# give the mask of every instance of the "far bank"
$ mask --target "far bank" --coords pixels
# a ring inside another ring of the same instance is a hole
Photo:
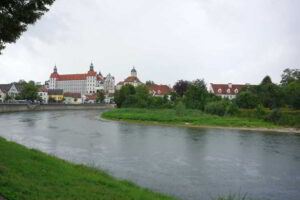
[[[207,114],[201,111],[197,110],[192,110],[188,109],[179,114],[173,109],[150,109],[128,108],[124,108],[120,109],[114,109],[107,112],[102,113],[101,117],[105,119],[124,121],[132,122],[147,123],[163,125],[170,125],[200,128],[220,128],[244,130],[263,131],[267,131],[287,133],[295,133],[300,134],[300,130],[293,127],[287,127],[276,125],[270,122],[268,122],[258,119],[237,117],[231,116],[220,116]]]

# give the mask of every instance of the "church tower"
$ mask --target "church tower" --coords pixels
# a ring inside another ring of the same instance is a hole
[[[137,77],[137,70],[136,72],[134,65],[133,68],[131,71],[131,76],[133,77]]]

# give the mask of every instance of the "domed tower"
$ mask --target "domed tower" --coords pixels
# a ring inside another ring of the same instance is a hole
[[[94,71],[94,67],[92,62],[90,65],[90,70],[89,71],[93,72]]]
[[[50,76],[50,81],[49,88],[52,89],[56,89],[56,82],[59,77],[59,74],[57,72],[57,68],[55,64],[53,72]]]
[[[137,77],[137,72],[134,66],[133,65],[133,69],[131,71],[131,76],[136,77]]]
[[[55,64],[54,69],[54,73],[57,73],[57,68]]]

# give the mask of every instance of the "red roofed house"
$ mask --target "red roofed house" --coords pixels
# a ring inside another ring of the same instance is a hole
[[[149,93],[153,95],[154,96],[158,96],[163,97],[165,95],[170,95],[170,94],[172,91],[170,87],[166,85],[150,85],[148,86],[149,92]]]
[[[209,87],[209,91],[213,93],[218,96],[222,96],[220,97],[225,98],[231,99],[235,98],[237,94],[239,94],[242,88],[249,86],[249,84],[241,85],[243,84],[234,84],[230,83],[226,84],[215,84],[211,83]]]
[[[131,75],[125,79],[125,80],[118,83],[116,87],[117,90],[120,90],[123,85],[129,84],[134,86],[135,87],[140,86],[138,85],[143,85],[143,83],[139,80],[137,76],[137,72],[133,66],[133,69],[131,71]]]
[[[38,96],[41,98],[43,103],[48,103],[48,89],[41,87],[43,88],[40,88],[38,92]]]
[[[56,65],[54,68],[54,70],[50,77],[49,85],[49,89],[63,89],[64,93],[79,93],[83,95],[84,94],[91,94],[96,93],[97,90],[103,90],[109,92],[114,92],[114,87],[115,81],[114,77],[109,74],[107,77],[103,77],[99,71],[99,75],[94,71],[94,67],[92,63],[91,62],[90,68],[88,72],[83,74],[58,74]]]

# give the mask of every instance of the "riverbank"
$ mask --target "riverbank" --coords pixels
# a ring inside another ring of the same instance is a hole
[[[170,197],[141,188],[130,182],[114,178],[103,171],[82,165],[73,164],[46,154],[36,150],[30,149],[16,143],[7,141],[0,137],[0,197],[11,200],[24,199],[39,200],[54,199],[59,200],[67,199],[86,200],[103,199],[107,200],[120,199],[128,199],[132,200],[137,199],[150,199],[171,200],[176,198]]]
[[[188,127],[203,128],[235,129],[240,130],[263,131],[267,131],[287,133],[294,133],[300,134],[300,130],[293,128],[288,128],[272,124],[272,123],[257,119],[251,119],[235,117],[227,116],[219,116],[207,114],[197,110],[186,110],[179,114],[176,113],[176,110],[170,109],[151,109],[123,108],[121,109],[116,109],[103,113],[101,117],[105,119],[124,121],[131,122],[147,123],[165,125],[171,125]]]
[[[97,110],[110,109],[114,107],[114,105],[108,104],[40,104],[0,104],[0,113],[18,112],[37,111],[43,111],[62,110]]]

